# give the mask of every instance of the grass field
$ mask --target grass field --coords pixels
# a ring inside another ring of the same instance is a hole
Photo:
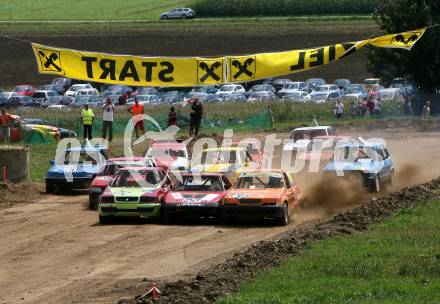
[[[374,224],[368,232],[348,238],[340,237],[325,240],[310,246],[299,256],[291,258],[280,267],[263,274],[253,282],[242,285],[239,293],[219,302],[220,304],[269,303],[396,303],[438,303],[440,283],[440,226],[438,219],[440,215],[440,201],[432,201],[418,207],[401,211],[399,215],[379,224]]]
[[[160,13],[179,6],[185,6],[186,0],[132,0],[128,1],[112,0],[79,1],[59,0],[34,0],[30,1],[24,0],[0,0],[0,20],[65,20],[128,20],[132,19],[149,20],[158,20]]]

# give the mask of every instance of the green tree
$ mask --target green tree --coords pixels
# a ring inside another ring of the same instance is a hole
[[[387,85],[394,77],[402,77],[406,78],[420,88],[421,91],[432,93],[440,88],[440,27],[435,27],[427,30],[423,36],[410,51],[395,49],[389,49],[371,48],[369,52],[368,70],[378,77],[382,78]],[[440,24],[440,0],[382,0],[374,14],[375,19],[383,30],[387,33],[394,33],[422,28],[428,26]]]

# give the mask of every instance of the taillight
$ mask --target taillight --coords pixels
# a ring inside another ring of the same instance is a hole
[[[110,204],[114,203],[114,196],[101,196],[100,201],[102,203]]]

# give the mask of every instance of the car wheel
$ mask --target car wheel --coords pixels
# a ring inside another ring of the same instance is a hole
[[[285,202],[283,205],[282,211],[282,215],[279,219],[279,223],[281,226],[285,226],[289,224],[289,215],[288,204]]]
[[[181,19],[187,19],[187,17],[184,13],[181,17]]]
[[[96,195],[89,194],[89,207],[91,210],[95,210],[97,206],[96,197],[97,199]]]
[[[381,186],[380,185],[380,179],[379,174],[377,174],[374,179],[374,181],[371,186],[371,190],[376,193],[379,193],[380,191]]]
[[[46,182],[45,191],[46,189],[46,194],[50,194],[54,192],[54,187],[51,182]]]
[[[162,211],[162,223],[166,225],[167,225],[171,224],[171,220],[170,213],[164,209]]]
[[[221,215],[221,223],[224,225],[228,225],[232,223],[232,218],[229,216],[227,214],[224,210],[222,210]]]
[[[40,144],[45,142],[43,135],[35,131],[33,131],[28,138],[28,143],[36,144]]]
[[[99,215],[99,223],[102,225],[106,225],[111,223],[112,222],[112,218],[109,216],[105,216]]]
[[[164,17],[163,15],[161,19],[163,20],[167,20],[168,18],[167,14],[166,16],[165,14]]]

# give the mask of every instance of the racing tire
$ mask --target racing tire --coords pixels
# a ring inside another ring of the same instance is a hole
[[[45,189],[46,194],[50,194],[54,192],[55,187],[54,186],[51,182],[46,182]]]
[[[181,19],[187,19],[187,17],[184,13],[181,17]]]
[[[379,193],[381,189],[381,184],[379,175],[377,174],[374,179],[374,181],[371,185],[371,191],[375,193]]]
[[[106,225],[111,223],[112,221],[112,217],[108,216],[103,216],[99,215],[99,223],[102,225]]]
[[[94,210],[97,208],[97,201],[95,201],[96,198],[97,197],[91,194],[89,194],[89,209]]]
[[[281,226],[287,226],[289,223],[290,218],[289,214],[288,205],[286,202],[283,204],[282,215],[278,220],[278,224]]]
[[[167,17],[169,16],[165,15],[161,17],[162,20],[166,20],[169,18]]]
[[[223,210],[222,210],[220,219],[221,219],[222,226],[223,225],[231,225],[232,223],[233,218],[227,215],[227,213]]]
[[[169,212],[163,209],[162,212],[162,223],[166,225],[168,225],[172,223],[172,220]]]

